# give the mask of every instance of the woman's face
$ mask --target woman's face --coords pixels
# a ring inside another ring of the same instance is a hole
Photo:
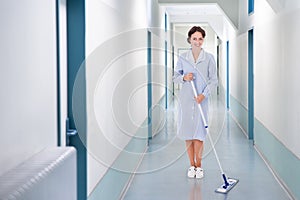
[[[204,41],[204,39],[202,35],[202,33],[198,32],[196,32],[192,34],[190,40],[191,46],[197,48],[201,48],[202,45]]]

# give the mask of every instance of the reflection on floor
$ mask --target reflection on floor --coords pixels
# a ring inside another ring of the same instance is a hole
[[[164,125],[160,131],[150,142],[149,149],[145,156],[124,197],[125,200],[188,200],[222,200],[226,199],[237,200],[280,200],[291,199],[288,195],[276,180],[253,146],[253,142],[248,140],[242,131],[225,109],[225,106],[218,100],[211,103],[210,114],[210,121],[209,125],[211,134],[223,168],[227,176],[239,179],[239,183],[226,195],[217,193],[213,191],[223,183],[220,170],[216,161],[214,154],[211,149],[208,138],[205,142],[205,147],[203,159],[204,178],[200,180],[192,179],[187,178],[186,173],[189,166],[188,158],[185,151],[184,142],[176,138],[176,110],[174,104],[170,106],[166,113]]]

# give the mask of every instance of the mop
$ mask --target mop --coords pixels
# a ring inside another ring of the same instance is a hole
[[[209,139],[214,153],[222,175],[223,181],[224,179],[224,184],[223,184],[218,188],[214,191],[218,193],[223,193],[225,194],[229,192],[238,182],[239,180],[237,179],[226,177],[220,162],[211,137],[209,133],[208,125],[204,116],[201,105],[199,103],[198,106],[200,113],[202,117],[203,122]],[[196,97],[198,96],[197,93],[193,80],[191,82],[190,80],[193,90],[195,98]]]

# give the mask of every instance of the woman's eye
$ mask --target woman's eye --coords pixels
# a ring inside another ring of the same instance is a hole
[[[193,38],[194,41],[198,41],[196,40],[202,41],[203,39],[204,38],[200,38],[196,39],[198,38]]]

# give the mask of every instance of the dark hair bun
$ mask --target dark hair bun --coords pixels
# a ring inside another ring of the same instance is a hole
[[[204,30],[199,26],[194,26],[189,30],[188,35],[187,41],[190,45],[190,41],[191,35],[195,33],[196,32],[200,32],[202,35],[204,39],[206,35],[206,34]]]

